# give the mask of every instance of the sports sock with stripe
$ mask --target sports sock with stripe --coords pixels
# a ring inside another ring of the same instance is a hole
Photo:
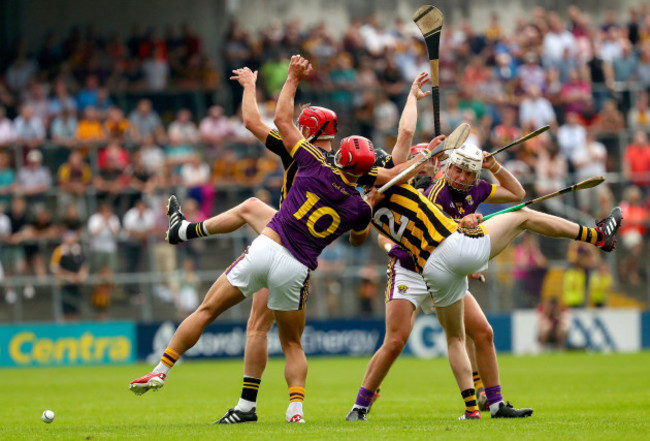
[[[601,241],[603,237],[603,233],[594,228],[585,227],[579,224],[579,230],[575,240],[587,242],[595,245],[599,241]]]
[[[471,413],[479,410],[476,397],[476,393],[474,388],[470,388],[465,390],[460,393],[465,403],[467,413]]]
[[[257,378],[252,377],[244,376],[243,380],[242,393],[238,403],[236,406],[236,409],[247,412],[256,407],[256,402],[261,380]]]
[[[209,235],[205,227],[204,222],[194,223],[190,223],[188,222],[186,226],[184,222],[181,226],[179,230],[179,235],[182,240],[189,240],[197,238],[205,237]]]
[[[153,373],[161,373],[168,374],[169,371],[174,365],[178,360],[180,356],[176,351],[168,347],[162,355],[160,363],[154,368]]]

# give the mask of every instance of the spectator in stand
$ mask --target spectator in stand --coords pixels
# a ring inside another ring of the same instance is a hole
[[[650,108],[648,104],[648,92],[644,90],[640,90],[636,95],[635,105],[628,111],[627,118],[627,126],[631,131],[635,131],[638,129],[643,129],[646,133],[650,132]]]
[[[461,123],[465,119],[463,110],[459,109],[459,98],[457,94],[453,93],[448,93],[445,98],[445,106],[442,107],[441,112],[441,117],[442,133],[449,133]]]
[[[130,201],[129,206],[133,206],[137,200],[152,196],[157,188],[158,178],[157,180],[157,175],[148,171],[143,161],[141,151],[138,150],[133,153],[133,163],[127,168],[126,173],[129,178],[130,196]]]
[[[98,212],[90,216],[88,220],[88,232],[90,236],[91,260],[91,268],[94,274],[100,272],[103,268],[107,268],[111,275],[116,271],[118,255],[117,252],[117,240],[121,233],[121,225],[119,219],[114,213],[113,208],[111,203],[107,201],[99,201]]]
[[[94,178],[94,183],[97,193],[98,200],[108,200],[115,208],[120,209],[125,196],[123,193],[128,184],[128,178],[125,173],[126,168],[129,163],[128,154],[124,148],[116,144],[111,144],[101,151],[98,160],[98,166],[99,172]]]
[[[144,136],[149,135],[153,135],[156,142],[159,143],[164,143],[166,138],[164,129],[160,117],[152,108],[151,100],[143,99],[138,102],[136,109],[135,109],[130,113],[128,118],[131,126],[131,138],[135,143],[140,144]]]
[[[376,101],[374,106],[373,123],[375,130],[374,135],[372,138],[378,146],[385,148],[389,145],[394,145],[393,138],[396,137],[397,129],[397,125],[399,118],[399,111],[394,102],[390,100],[387,94],[382,91],[378,92]]]
[[[62,308],[65,320],[76,320],[79,316],[79,311],[82,298],[82,287],[89,274],[89,270],[85,255],[77,232],[73,230],[68,230],[63,235],[63,240],[62,244],[55,248],[50,261],[50,270],[54,275],[61,290]]]
[[[143,199],[139,199],[132,208],[125,213],[123,220],[123,225],[126,235],[126,240],[124,244],[125,258],[125,265],[124,269],[128,272],[135,273],[139,272],[140,268],[143,263],[148,264],[147,259],[142,258],[147,255],[149,247],[149,238],[154,230],[155,224],[155,214],[147,205]],[[127,284],[126,290],[132,295],[131,301],[140,304],[143,300],[139,282]],[[143,268],[144,271],[149,271],[148,265],[147,268]]]
[[[46,129],[49,127],[50,120],[49,115],[49,102],[43,89],[43,85],[38,82],[35,79],[30,81],[28,92],[23,102],[24,105],[30,106],[35,117],[39,118],[43,123]]]
[[[77,105],[75,100],[68,91],[65,81],[61,78],[57,78],[54,83],[54,92],[48,102],[48,120],[51,121],[61,115],[66,108],[72,109],[76,110]]]
[[[18,171],[16,182],[16,192],[25,197],[30,207],[33,208],[34,204],[41,204],[45,203],[46,194],[52,183],[52,178],[49,169],[42,165],[42,153],[38,150],[34,149],[29,152],[26,157],[26,165]]]
[[[18,95],[22,94],[26,89],[30,79],[36,75],[38,71],[38,66],[36,61],[32,58],[28,56],[27,50],[24,44],[21,44],[17,51],[17,56],[10,64],[5,73],[7,84],[12,91]]]
[[[15,141],[16,136],[14,130],[14,126],[11,120],[6,117],[6,109],[0,105],[0,148],[6,147]]]
[[[576,43],[574,35],[566,29],[563,19],[554,13],[550,13],[548,19],[549,27],[548,32],[543,36],[542,52],[541,56],[543,66],[547,69],[553,68],[560,69],[565,59],[573,59],[576,54]]]
[[[556,142],[549,142],[544,147],[539,150],[537,157],[534,163],[535,178],[534,185],[534,191],[536,196],[541,196],[561,189],[567,186],[566,180],[568,169],[568,163],[567,159],[560,151]],[[555,213],[562,213],[561,202],[556,198],[552,198],[544,202],[546,209]]]
[[[513,277],[515,281],[516,296],[515,297],[515,307],[519,309],[528,308],[532,308],[539,303],[541,294],[541,288],[547,269],[547,260],[540,250],[537,236],[529,233],[526,233],[521,236],[520,243],[514,247],[514,262]]]
[[[123,144],[127,141],[130,127],[129,121],[125,117],[123,111],[118,107],[114,106],[109,109],[107,118],[102,125],[108,142],[113,143]]]
[[[217,155],[223,151],[226,142],[231,134],[232,134],[228,118],[224,115],[224,111],[223,107],[216,105],[210,107],[208,114],[200,123],[199,128],[200,141],[207,145],[209,149],[213,150],[213,153]],[[284,83],[284,76],[282,80]]]
[[[92,171],[90,165],[85,162],[82,155],[79,151],[72,151],[69,156],[67,162],[60,166],[57,173],[59,190],[58,193],[58,206],[60,214],[68,205],[73,204],[77,206],[79,212],[83,217],[87,217],[87,207],[85,197],[89,186],[92,182]]]
[[[607,260],[600,260],[597,265],[594,271],[591,272],[588,282],[589,305],[597,308],[601,308],[607,306],[608,298],[613,286],[613,279]]]
[[[183,188],[187,189],[189,197],[196,200],[199,204],[201,213],[204,218],[209,218],[212,216],[215,194],[215,190],[214,186],[211,182],[211,172],[210,167],[198,154],[193,154],[190,161],[182,165],[180,172],[180,184]]]
[[[548,350],[550,345],[554,345],[556,349],[563,350],[566,346],[566,338],[568,333],[570,318],[568,308],[562,304],[557,296],[553,296],[547,301],[541,302],[537,308],[538,322],[538,340],[541,346],[542,350]]]
[[[565,115],[572,112],[580,114],[584,112],[592,99],[591,85],[585,80],[581,76],[577,69],[571,69],[568,73],[568,79],[566,83],[562,85],[560,93],[560,101],[564,108]]]
[[[69,149],[77,146],[77,138],[78,122],[75,107],[66,107],[61,110],[60,114],[56,116],[52,122],[50,130],[52,141],[59,146]]]
[[[395,45],[395,40],[393,36],[384,29],[379,20],[379,16],[377,13],[373,13],[368,16],[365,24],[359,29],[360,35],[363,40],[363,44],[367,52],[374,58],[381,58],[385,54],[387,50],[392,49]]]
[[[141,146],[139,150],[141,154],[143,163],[147,171],[147,172],[160,178],[166,176],[165,158],[165,154],[162,148],[155,144],[154,141],[153,136],[150,135],[143,137]],[[163,181],[158,183],[162,185]]]
[[[585,129],[580,123],[579,115],[575,112],[568,112],[565,116],[565,123],[557,130],[557,141],[561,152],[570,162],[570,170],[573,170],[573,154],[577,151],[585,148],[587,133]]]
[[[30,219],[25,198],[18,196],[14,196],[12,200],[9,208],[5,213],[9,220],[10,226],[5,242],[2,247],[3,257],[3,267],[9,282],[14,275],[23,276],[27,276],[27,263],[25,258],[24,243],[25,238],[29,233],[26,231],[31,228]],[[17,295],[13,285],[7,283],[5,295],[7,303],[14,303],[17,299]],[[27,284],[23,287],[23,295],[28,298],[33,296],[35,292],[33,285]]]
[[[196,125],[192,120],[192,113],[187,109],[181,109],[177,114],[177,118],[168,126],[168,138],[174,142],[185,144],[196,144],[199,140],[199,133]]]
[[[170,74],[170,67],[166,57],[166,50],[158,45],[156,45],[153,50],[152,54],[143,61],[142,68],[144,75],[147,89],[153,91],[159,91],[165,89],[168,85]]]
[[[77,128],[76,139],[81,148],[85,151],[92,146],[97,146],[106,140],[106,134],[99,118],[99,114],[96,108],[91,105],[87,105],[83,111],[83,118],[78,121]]]
[[[592,57],[586,62],[589,69],[592,86],[592,91],[596,112],[600,111],[605,100],[610,97],[610,92],[614,85],[614,75],[612,67],[610,63],[604,61],[596,47],[596,43],[593,38],[590,41],[592,48]]]
[[[587,269],[584,264],[585,257],[583,248],[579,248],[577,261],[564,271],[563,280],[563,303],[570,308],[580,308],[586,306],[587,280]]]
[[[501,107],[501,123],[495,126],[490,137],[490,143],[493,149],[504,146],[521,137],[523,133],[517,123],[517,109],[511,106],[505,105]]]
[[[44,143],[46,135],[46,131],[44,123],[41,119],[34,115],[33,109],[27,105],[21,105],[20,115],[14,120],[14,126],[15,142],[29,148],[33,148],[41,146]]]
[[[14,193],[15,182],[16,178],[14,170],[11,164],[9,153],[4,150],[0,150],[0,206],[7,206],[11,199],[11,197]]]
[[[99,80],[97,76],[93,74],[86,76],[85,82],[85,86],[78,94],[76,98],[77,106],[79,112],[83,112],[87,106],[97,106],[98,102],[98,98]]]
[[[535,85],[529,85],[526,90],[526,96],[521,102],[519,113],[519,122],[522,127],[531,123],[536,127],[540,127],[544,125],[550,125],[553,129],[557,124],[555,112],[549,100],[542,96],[541,89]]]
[[[625,223],[621,228],[619,233],[623,248],[623,257],[619,263],[619,269],[620,279],[626,283],[639,286],[643,282],[642,271],[644,259],[644,238],[650,225],[650,211],[643,203],[641,190],[635,186],[629,186],[624,191],[623,200],[620,204],[623,216],[625,217]]]
[[[637,55],[629,40],[621,39],[622,52],[620,56],[616,56],[612,61],[612,65],[614,76],[614,80],[618,83],[622,85],[624,89],[621,92],[621,105],[623,109],[627,111],[631,106],[630,86],[634,86],[638,78],[637,72],[639,63]]]
[[[546,75],[543,68],[539,64],[537,55],[533,52],[529,52],[525,54],[524,59],[525,64],[523,64],[517,68],[517,76],[521,81],[521,86],[526,90],[528,90],[530,86],[534,86],[541,92],[546,88]]]
[[[59,223],[59,229],[60,233],[64,232],[68,230],[75,230],[80,236],[84,227],[84,223],[80,215],[76,204],[70,204],[65,207],[63,215]]]
[[[46,276],[46,270],[45,263],[42,252],[45,244],[57,238],[59,232],[57,227],[53,222],[51,213],[44,206],[40,206],[34,210],[35,214],[32,221],[28,227],[23,230],[24,234],[22,238],[24,249],[25,259],[28,265],[28,268],[33,269],[34,275],[38,278],[39,282],[44,283]],[[33,289],[24,293],[28,298],[34,296],[35,292]]]
[[[109,110],[113,107],[113,103],[111,99],[109,90],[105,87],[101,87],[98,89],[97,100],[95,107],[98,113],[99,119],[103,121],[108,117]]]
[[[575,169],[575,181],[578,182],[596,176],[605,176],[606,172],[607,151],[605,147],[602,143],[597,141],[593,132],[587,132],[584,144],[580,144],[574,151],[571,160]],[[578,208],[593,215],[598,207],[597,192],[580,191],[576,193]]]
[[[618,108],[617,103],[614,99],[608,99],[604,101],[602,109],[598,114],[596,120],[593,125],[594,130],[600,135],[617,135],[625,129],[625,118]]]
[[[616,58],[622,57],[623,53],[623,45],[618,26],[612,26],[605,30],[601,34],[601,39],[598,52],[603,61],[611,65]]]
[[[634,134],[632,141],[625,149],[623,167],[623,172],[626,179],[634,185],[645,189],[647,194],[650,184],[650,145],[647,133],[643,130],[637,130]]]

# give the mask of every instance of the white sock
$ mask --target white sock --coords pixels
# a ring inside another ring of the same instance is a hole
[[[503,400],[495,403],[491,403],[490,406],[489,405],[491,415],[493,415],[497,413],[499,409],[501,403],[505,402]]]
[[[164,373],[166,375],[168,374],[171,368],[160,362],[154,369],[152,372],[156,374],[160,373]]]
[[[294,401],[289,404],[286,414],[288,419],[297,414],[298,414],[302,416],[303,414],[303,402],[298,401]]]
[[[367,411],[369,407],[357,405],[358,404],[354,404],[351,410],[352,412],[355,409],[365,409]]]
[[[189,240],[187,238],[187,228],[190,224],[191,223],[186,220],[182,220],[181,222],[181,226],[179,228],[179,236],[181,240],[185,241]]]
[[[243,412],[248,412],[254,408],[256,407],[256,402],[249,401],[242,398],[240,398],[236,406],[235,407],[236,410],[239,410]]]

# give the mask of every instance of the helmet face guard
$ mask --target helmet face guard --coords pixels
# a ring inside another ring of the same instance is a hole
[[[453,150],[449,157],[445,172],[445,177],[450,184],[450,187],[457,192],[466,193],[473,186],[477,183],[481,172],[483,160],[483,154],[480,148],[473,144],[466,142],[457,149]],[[470,183],[462,183],[452,177],[451,172],[453,166],[457,167],[462,170],[474,173],[475,177]]]
[[[309,106],[302,110],[298,118],[298,126],[302,133],[304,127],[308,129],[307,136],[310,142],[316,141],[317,139],[324,140],[328,140],[333,139],[337,132],[337,128],[338,121],[336,113],[329,109],[317,106]]]
[[[335,165],[346,173],[359,177],[368,173],[374,165],[375,161],[375,151],[373,143],[367,138],[355,135],[343,139],[339,149],[335,156],[334,161]]]

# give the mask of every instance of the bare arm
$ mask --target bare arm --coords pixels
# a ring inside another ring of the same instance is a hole
[[[398,134],[397,140],[392,152],[393,164],[401,164],[407,160],[409,152],[416,129],[418,113],[417,108],[417,101],[429,95],[431,91],[423,92],[420,88],[429,81],[428,73],[422,71],[413,82],[399,121]]]
[[[417,156],[390,169],[382,168],[378,168],[378,172],[375,185],[382,185],[390,181],[394,177],[407,168],[418,161],[421,157]],[[432,139],[427,148],[431,150],[443,142],[445,138],[444,134]],[[403,178],[398,184],[406,182],[414,176],[418,171],[420,167],[417,167],[410,173]],[[423,166],[424,162],[420,165]]]
[[[259,140],[265,144],[266,139],[272,128],[262,121],[258,106],[257,99],[256,81],[258,72],[253,72],[247,67],[233,70],[233,76],[230,77],[231,80],[237,80],[243,88],[242,107],[242,116],[245,127]]]
[[[277,102],[274,122],[282,138],[286,148],[291,153],[292,149],[300,140],[304,138],[299,130],[295,125],[293,121],[294,101],[295,94],[300,81],[311,73],[312,67],[309,61],[298,55],[294,55],[291,59],[287,78],[284,84]]]
[[[483,168],[490,170],[499,183],[494,194],[485,201],[489,203],[500,203],[521,202],[525,196],[525,191],[523,187],[516,177],[498,163],[493,156],[486,159],[488,152],[483,152],[484,157]]]

